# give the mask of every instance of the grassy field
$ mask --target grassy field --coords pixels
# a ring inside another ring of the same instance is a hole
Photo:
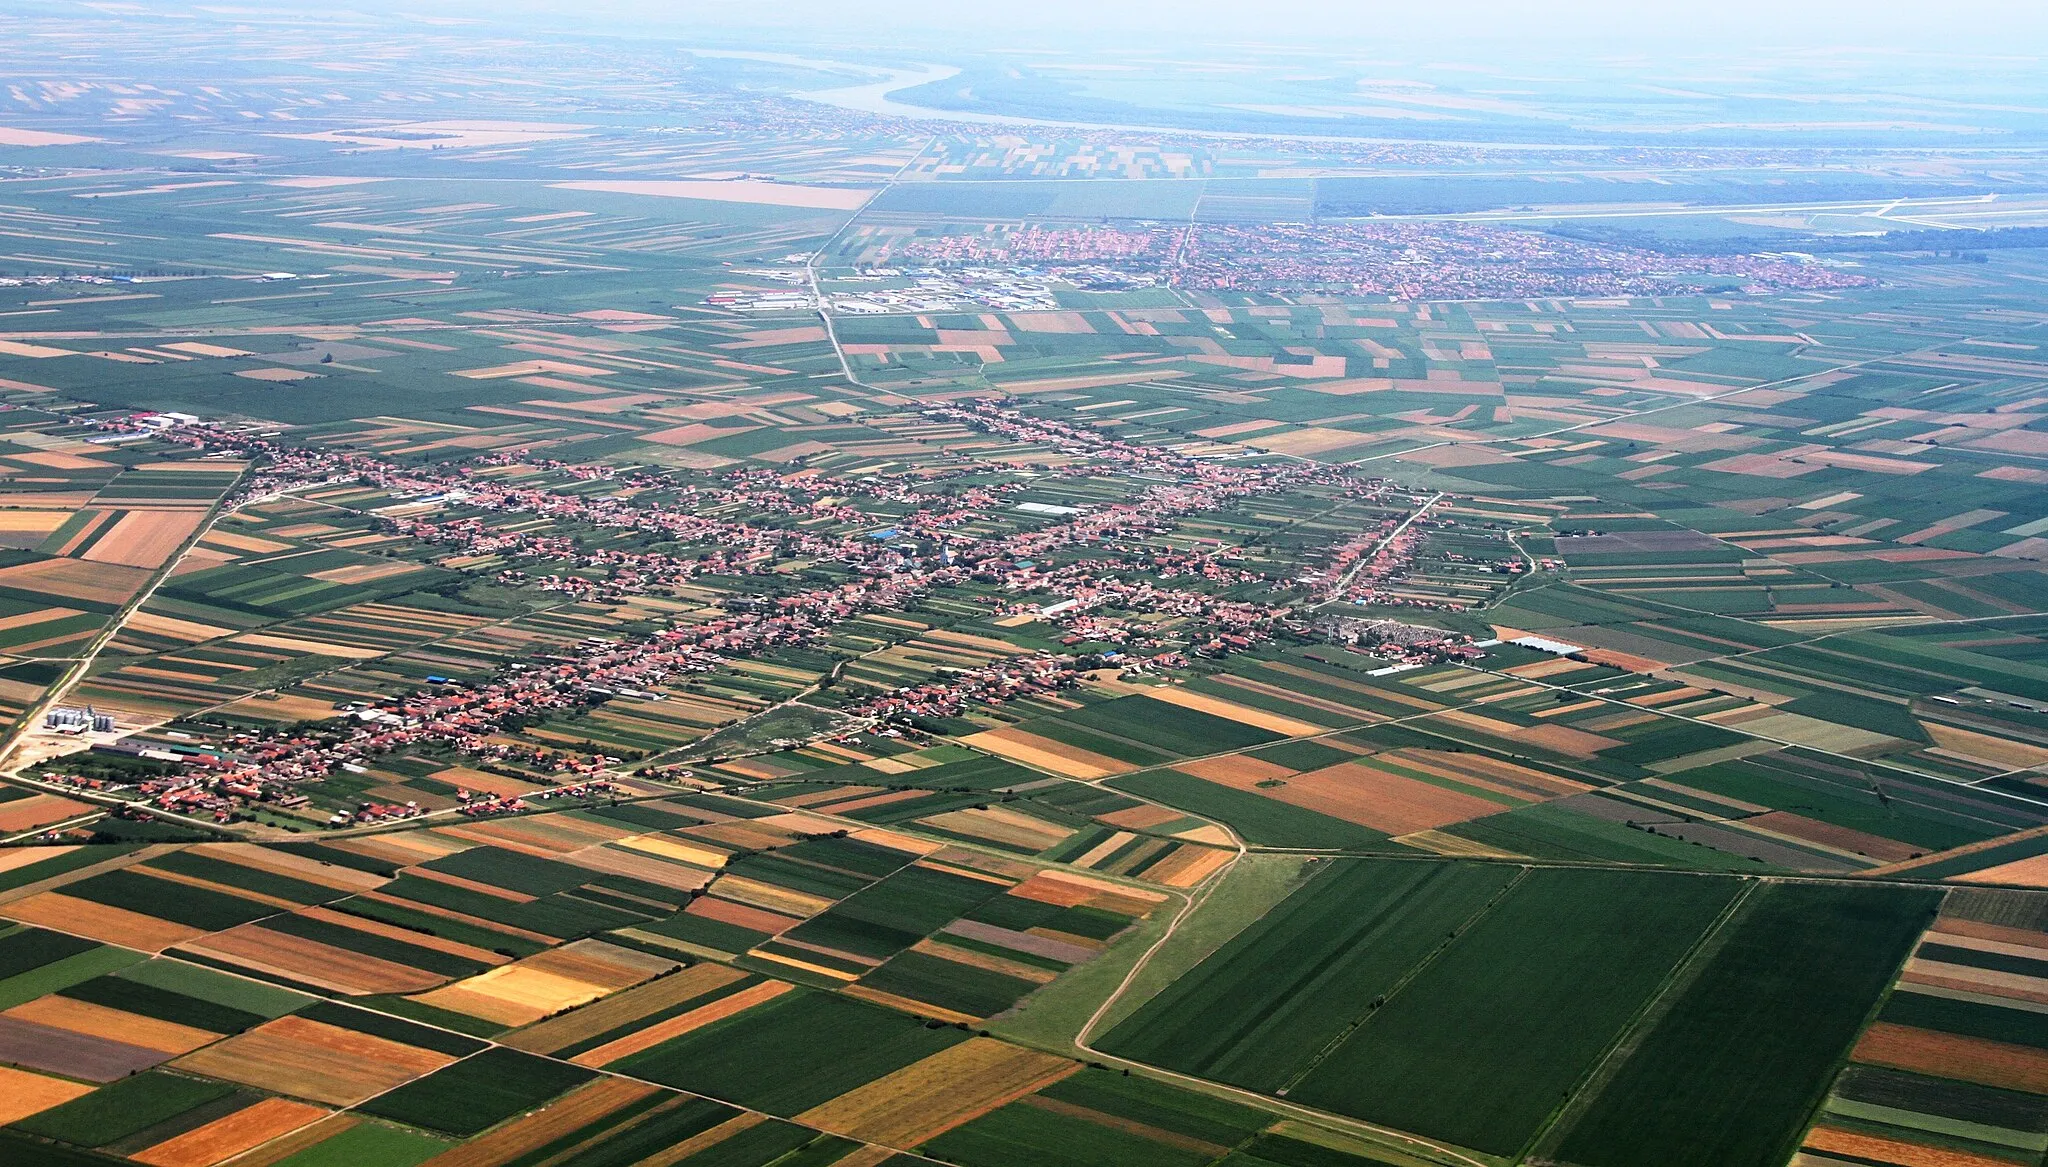
[[[1582,1117],[1556,1142],[1559,1157],[1594,1167],[1625,1167],[1652,1161],[1677,1165],[1761,1165],[1782,1162],[1823,1088],[1821,1080],[1842,1054],[1915,937],[1931,918],[1940,895],[1932,891],[1784,884],[1760,888],[1731,927],[1725,942],[1681,989],[1648,1033],[1643,1035]]]

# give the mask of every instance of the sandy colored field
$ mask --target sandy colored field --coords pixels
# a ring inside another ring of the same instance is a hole
[[[143,569],[108,563],[91,563],[70,559],[50,559],[0,568],[0,586],[99,603],[121,604],[141,589],[151,573]]]
[[[0,534],[18,534],[48,536],[70,519],[72,512],[64,510],[26,510],[0,509]]]
[[[1737,715],[1715,719],[1717,723],[1758,735],[1840,753],[1852,753],[1891,745],[1896,739],[1861,728],[1829,722],[1795,713],[1778,712],[1765,707],[1755,713],[1745,710],[1737,711]]]
[[[1255,786],[1257,782],[1291,777],[1296,771],[1273,763],[1242,755],[1220,757],[1187,761],[1176,764],[1173,769],[1181,773],[1227,785],[1237,786],[1241,783]]]
[[[2003,768],[2021,768],[2037,766],[2048,761],[2048,749],[1934,722],[1922,720],[1920,724],[1941,748],[1970,757],[1994,763]]]
[[[433,1167],[495,1167],[520,1159],[596,1121],[657,1091],[658,1087],[609,1077],[602,1077],[524,1117],[427,1161]]]
[[[232,634],[234,629],[174,618],[143,610],[135,613],[128,621],[127,627],[138,632],[196,643]]]
[[[2048,888],[2048,854],[2043,854],[1951,877],[1959,882],[2012,885],[2031,888]]]
[[[1349,762],[1285,778],[1282,786],[1263,788],[1242,775],[1209,776],[1207,780],[1395,835],[1433,828],[1505,811],[1507,806],[1378,769],[1365,762]]]
[[[332,1105],[352,1105],[457,1060],[447,1055],[289,1015],[180,1059],[175,1065],[194,1072]]]
[[[421,992],[444,983],[444,976],[310,940],[252,926],[242,926],[187,945],[196,954],[214,956],[255,971],[349,995]]]
[[[793,839],[778,834],[753,822],[741,821],[726,821],[687,828],[692,839],[686,841],[669,836],[668,841],[684,847],[695,845],[708,849],[723,848],[711,852],[719,856],[721,864],[728,858],[730,849],[759,849],[787,845]],[[642,840],[656,838],[652,836],[643,836],[637,839],[622,840],[622,845],[637,847]]]
[[[234,1158],[234,1167],[271,1167],[361,1124],[363,1120],[347,1112],[335,1112],[322,1119],[263,1144],[260,1148],[246,1152]]]
[[[64,820],[98,808],[92,805],[52,795],[36,794],[26,798],[0,804],[0,832],[13,833]]]
[[[745,974],[721,965],[702,963],[639,987],[629,989],[572,1012],[540,1022],[502,1040],[504,1044],[531,1052],[548,1053],[588,1040],[741,979]]]
[[[742,1133],[768,1120],[767,1116],[752,1112],[744,1112],[709,1129],[692,1136],[637,1163],[633,1167],[671,1167],[728,1141]],[[852,1164],[860,1157],[857,1151],[854,1156],[834,1160],[836,1165]]]
[[[1548,774],[1510,761],[1474,753],[1429,749],[1404,748],[1379,755],[1389,762],[1427,774],[1524,800],[1538,800],[1584,793],[1594,788],[1586,784]]]
[[[794,986],[780,981],[769,980],[749,987],[580,1054],[571,1060],[580,1065],[597,1068],[764,1003],[792,990]]]
[[[59,857],[77,850],[77,846],[58,846],[56,847],[17,847],[0,849],[0,873]]]
[[[1123,773],[1136,768],[1132,764],[1025,732],[1013,727],[973,734],[961,739],[963,743],[1012,760],[1041,768],[1066,777],[1088,780]]]
[[[387,649],[363,647],[291,637],[252,633],[235,638],[230,644],[255,648],[278,650],[299,655],[321,655],[354,660],[372,659],[386,654]]]
[[[721,896],[773,912],[808,917],[819,913],[832,906],[833,901],[742,877],[726,876],[720,878],[713,886]]]
[[[1134,830],[1147,830],[1180,820],[1185,817],[1182,813],[1163,807],[1144,804],[1134,807],[1096,816],[1097,821],[1115,827]]]
[[[1858,1161],[1891,1164],[1901,1167],[2011,1167],[2012,1160],[1984,1156],[1968,1152],[1901,1141],[1823,1125],[1809,1132],[1802,1145],[1806,1149],[1825,1153],[1852,1156]]]
[[[36,924],[141,951],[156,952],[203,935],[203,930],[53,892],[45,892],[0,908],[0,915],[25,923]]]
[[[1034,852],[1046,850],[1065,840],[1072,833],[1067,829],[1017,811],[995,805],[987,810],[965,809],[931,816],[919,821],[934,827]]]
[[[91,1086],[11,1068],[0,1065],[0,1124],[11,1123],[91,1092]]]
[[[220,711],[231,716],[286,723],[323,720],[334,716],[337,710],[332,702],[299,695],[266,692],[223,706]],[[407,797],[420,797],[415,793]]]
[[[1272,434],[1236,439],[1242,444],[1285,454],[1311,458],[1346,447],[1363,445],[1376,440],[1373,434],[1323,427],[1308,426]]]
[[[52,994],[6,1010],[6,1016],[76,1033],[151,1049],[169,1055],[183,1054],[217,1040],[220,1034]]]
[[[1293,704],[1335,714],[1349,722],[1376,722],[1386,720],[1385,715],[1363,707],[1296,692],[1279,685],[1226,674],[1219,674],[1212,678],[1216,683],[1248,692],[1281,699]],[[1319,727],[1318,733],[1329,733],[1329,727]]]
[[[927,938],[913,945],[911,951],[960,964],[999,973],[1040,984],[1048,983],[1059,975],[1056,971],[980,951],[958,947],[941,941]]]
[[[81,557],[87,561],[153,569],[163,564],[203,521],[206,513],[200,509],[129,511]]]
[[[330,1112],[321,1108],[277,1098],[266,1098],[248,1107],[130,1155],[134,1161],[156,1167],[209,1167],[325,1118]]]
[[[750,930],[775,934],[801,921],[797,918],[708,895],[696,899],[685,909],[687,913]]]
[[[355,564],[313,573],[307,577],[325,581],[348,584],[361,584],[410,574],[424,569],[418,565],[402,562]]]
[[[1910,858],[1920,850],[1912,845],[1861,832],[1782,811],[1772,811],[1745,819],[1744,827],[1755,829],[1870,857],[1881,862],[1897,862]]]
[[[835,1133],[890,1146],[914,1146],[1079,1070],[1079,1063],[976,1036],[796,1116],[800,1122]]]
[[[1220,717],[1228,720],[1292,737],[1327,733],[1327,727],[1245,706],[1206,694],[1175,686],[1154,686],[1144,690],[1145,696],[1171,704]]]
[[[584,941],[522,959],[415,998],[436,1007],[480,1017],[509,1026],[523,1026],[638,983],[676,966],[674,961],[649,956],[598,941]]]
[[[14,628],[26,627],[57,620],[65,619],[84,614],[81,610],[61,607],[46,607],[0,618],[0,630],[10,630]]]
[[[705,886],[712,878],[711,873],[694,867],[688,867],[662,860],[609,847],[588,847],[576,854],[571,861],[595,872],[624,876],[671,889],[686,892]]]
[[[1559,725],[1524,727],[1473,714],[1453,711],[1440,714],[1442,719],[1505,741],[1529,744],[1571,757],[1590,757],[1601,750],[1622,745],[1619,740]]]
[[[106,1083],[164,1062],[168,1054],[147,1047],[61,1029],[9,1015],[0,1015],[0,1062],[26,1069],[45,1071],[70,1078]]]
[[[515,797],[530,793],[539,788],[534,784],[466,766],[456,765],[434,772],[431,776],[434,780],[477,792],[487,793],[503,797]],[[463,838],[470,837],[461,831],[448,831],[446,837]]]
[[[1169,898],[1164,894],[1146,891],[1064,871],[1045,870],[1034,874],[1010,890],[1009,894],[1062,907],[1089,906],[1137,918],[1144,918]]]
[[[540,858],[561,858],[606,843],[641,833],[640,829],[605,821],[582,819],[565,815],[542,815],[492,822],[465,824],[439,829],[447,836],[473,840],[528,853]],[[450,771],[467,771],[464,766],[434,772],[432,778],[460,785]]]
[[[1903,984],[1917,984],[1956,989],[2018,1001],[2048,1002],[2048,978],[1917,957],[1908,960],[1900,979]],[[2022,950],[2031,959],[2040,960],[2038,950]]]
[[[289,550],[290,544],[260,537],[226,531],[216,527],[203,538],[203,544],[251,554],[269,554]]]
[[[709,847],[692,845],[667,835],[641,835],[618,840],[617,845],[679,862],[712,869],[722,868],[729,857],[727,853]]]
[[[1138,878],[1176,888],[1187,888],[1197,885],[1230,862],[1233,852],[1211,847],[1187,846],[1148,868]]]
[[[1947,1034],[1880,1021],[1868,1029],[1851,1054],[1854,1061],[2036,1094],[2048,1093],[2048,1052],[2031,1047]]]
[[[194,853],[252,869],[285,876],[340,891],[359,891],[381,886],[385,881],[382,877],[369,873],[322,862],[316,859],[253,844],[237,843],[201,843],[190,848]],[[361,922],[352,917],[351,923]]]
[[[550,183],[553,189],[561,189],[792,207],[849,211],[861,208],[875,192],[869,188],[844,188],[811,186],[750,180],[721,181],[655,180],[600,181]]]

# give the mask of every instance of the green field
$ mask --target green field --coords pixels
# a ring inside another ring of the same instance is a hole
[[[1740,1167],[1782,1163],[1822,1089],[1824,1076],[1851,1041],[1875,999],[1938,904],[1938,892],[1828,885],[1778,884],[1761,887],[1731,927],[1727,938],[1676,996],[1557,1145],[1558,1156],[1591,1167],[1648,1165]]]

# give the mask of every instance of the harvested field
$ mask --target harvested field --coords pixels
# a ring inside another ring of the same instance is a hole
[[[188,1052],[210,1043],[221,1035],[212,1032],[52,994],[8,1010],[0,1016],[50,1027],[71,1033],[153,1050],[166,1057]]]
[[[1174,765],[1173,770],[1195,777],[1240,789],[1255,788],[1258,782],[1276,779],[1287,779],[1297,772],[1292,769],[1245,755],[1234,755],[1181,762]]]
[[[1802,1145],[1806,1150],[1850,1157],[1846,1162],[1891,1164],[1897,1167],[2009,1167],[2012,1161],[1949,1148],[1934,1147],[1823,1125],[1809,1132]],[[1812,1160],[1807,1156],[1800,1156],[1797,1167],[1837,1162],[1842,1160]]]
[[[2043,854],[1953,876],[1959,882],[2010,885],[2022,887],[2048,889],[2048,854]]]
[[[446,976],[255,925],[225,931],[183,946],[196,954],[212,956],[249,969],[299,983],[351,995],[422,992],[445,983]]]
[[[35,924],[90,937],[103,942],[146,952],[158,952],[204,934],[204,930],[53,892],[46,892],[0,907],[0,915],[25,923]]]
[[[1262,788],[1244,772],[1207,777],[1212,781],[1396,836],[1495,814],[1506,808],[1502,804],[1389,772],[1367,761],[1347,762],[1281,779],[1285,785]]]
[[[8,1124],[71,1100],[90,1092],[90,1086],[0,1065],[0,1124]]]
[[[455,1061],[452,1056],[290,1015],[181,1059],[177,1067],[213,1077],[333,1105],[353,1105]]]
[[[380,876],[257,845],[237,843],[202,843],[189,848],[193,853],[234,863],[254,870],[280,875],[342,891],[354,892],[376,888],[387,882]]]
[[[558,1017],[542,1021],[503,1039],[503,1043],[529,1052],[548,1053],[583,1042],[722,987],[743,978],[745,974],[718,964],[703,963],[636,988],[630,989]]]
[[[1142,690],[1145,696],[1171,704],[1224,718],[1232,721],[1292,737],[1319,734],[1329,728],[1257,709],[1177,686],[1154,686]]]
[[[59,822],[98,809],[90,804],[41,793],[0,804],[0,833],[16,833]]]
[[[161,566],[204,520],[205,511],[195,510],[173,510],[129,511],[80,558],[91,562],[151,569]]]
[[[493,1167],[520,1160],[574,1132],[584,1128],[625,1107],[656,1093],[658,1088],[617,1078],[603,1077],[527,1117],[432,1159],[432,1167]]]
[[[1079,1070],[1079,1063],[976,1036],[796,1116],[799,1122],[865,1141],[900,1147],[917,1145]]]
[[[960,740],[964,743],[1008,759],[1041,768],[1066,777],[1087,780],[1123,773],[1135,768],[1132,764],[1036,735],[1012,727],[973,734]]]
[[[123,603],[141,589],[151,573],[144,569],[109,563],[88,563],[81,560],[51,559],[0,568],[0,586],[91,602],[117,605]]]
[[[152,1049],[0,1015],[0,1061],[89,1081],[109,1082],[163,1062],[168,1054]]]
[[[1090,907],[1142,919],[1167,900],[1167,896],[1063,871],[1046,870],[1038,872],[1010,890],[1007,894],[1063,907]]]
[[[130,1155],[131,1160],[155,1167],[210,1167],[325,1118],[330,1112],[321,1108],[277,1098],[267,1098],[243,1109]]]
[[[685,909],[688,914],[754,931],[776,934],[802,921],[799,917],[785,915],[708,895],[696,899]]]
[[[715,1022],[738,1014],[789,992],[795,987],[785,982],[769,980],[739,991],[586,1052],[573,1059],[577,1064],[595,1068],[604,1066]]]
[[[555,1013],[581,1005],[674,968],[676,963],[596,941],[583,941],[503,966],[417,997],[422,1003],[490,1020],[511,1027],[528,1024]]]
[[[1524,727],[1474,714],[1462,712],[1447,712],[1439,715],[1440,719],[1506,742],[1521,742],[1569,757],[1590,758],[1602,750],[1622,745],[1619,740],[1559,725]]]
[[[2048,1052],[2031,1047],[1939,1032],[1879,1021],[1868,1029],[1851,1054],[1854,1061],[2036,1094],[2048,1094]]]
[[[1068,829],[1024,813],[1001,807],[992,807],[986,810],[974,809],[954,811],[928,817],[918,821],[940,830],[984,840],[1030,853],[1047,850],[1068,838],[1071,833]]]

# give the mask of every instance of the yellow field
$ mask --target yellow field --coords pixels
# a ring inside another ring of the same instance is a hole
[[[1078,1070],[1079,1063],[977,1036],[796,1116],[802,1123],[865,1141],[900,1147],[917,1145]]]
[[[1243,724],[1293,737],[1326,733],[1326,727],[1241,705],[1222,699],[1176,686],[1155,686],[1143,690],[1146,696],[1171,704],[1220,717]]]
[[[0,1066],[0,1123],[11,1123],[86,1094],[92,1090],[91,1086]]]

